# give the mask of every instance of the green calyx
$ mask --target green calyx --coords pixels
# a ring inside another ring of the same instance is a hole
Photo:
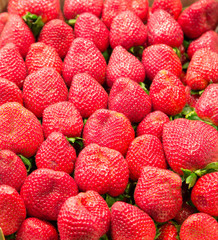
[[[144,47],[142,46],[133,46],[135,47],[131,47],[128,51],[131,53],[140,60],[141,60],[144,49]]]
[[[73,27],[74,27],[78,17],[80,16],[78,15],[73,19],[69,19],[71,20],[66,21],[67,24]]]
[[[71,138],[66,137],[67,141],[73,144],[77,143],[75,144],[78,144],[82,149],[84,145],[83,142],[84,139],[79,137]]]
[[[176,47],[173,48],[173,49],[175,53],[176,53],[179,58],[181,58],[181,54],[180,50]]]
[[[30,171],[32,167],[32,163],[31,160],[21,155],[18,155],[23,162],[24,164],[27,168],[27,172],[29,172]]]
[[[144,91],[149,95],[149,92],[147,88],[146,87],[145,83],[141,82],[139,84]]]
[[[5,240],[5,239],[2,229],[0,227],[0,240]]]

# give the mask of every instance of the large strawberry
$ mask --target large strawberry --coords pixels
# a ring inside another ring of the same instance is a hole
[[[164,224],[165,225],[160,226],[158,230],[160,234],[157,239],[158,240],[175,240],[179,239],[177,237],[177,229],[171,221],[168,222]]]

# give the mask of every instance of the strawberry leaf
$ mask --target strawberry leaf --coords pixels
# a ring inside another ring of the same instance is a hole
[[[69,19],[71,20],[66,21],[67,24],[73,27],[74,27],[75,24],[77,19],[79,16],[78,14],[74,19]]]
[[[9,235],[5,237],[5,239],[5,240],[11,240],[16,238],[15,232],[14,234]],[[1,239],[1,235],[0,237],[0,240],[1,240],[3,240],[4,238],[2,239]]]
[[[191,95],[200,95],[205,91],[203,90],[197,91],[191,90]]]
[[[188,69],[189,63],[191,62],[186,62],[182,67],[183,71],[184,70]]]
[[[79,137],[71,138],[66,137],[67,141],[73,144],[77,143],[75,144],[78,144],[82,149],[84,145],[83,142],[84,139]]]
[[[190,189],[191,188],[195,185],[197,178],[197,176],[194,172],[190,174],[186,179],[186,184],[188,184],[188,188]]]
[[[148,89],[147,89],[145,84],[142,82],[139,83],[139,84],[144,91],[149,95],[149,93]]]
[[[175,47],[173,49],[175,53],[176,53],[179,58],[181,58],[181,53],[179,49]]]
[[[129,50],[130,54],[131,53],[140,60],[141,60],[143,51],[144,51],[144,47],[142,46],[133,46],[135,47],[131,47]]]
[[[185,47],[186,50],[188,48],[192,41],[193,40],[184,40],[183,42],[183,46]]]
[[[2,229],[0,227],[0,240],[5,240],[5,239]]]
[[[21,155],[18,155],[21,159],[23,162],[26,167],[27,165],[27,172],[29,172],[31,170],[32,166],[32,164],[31,160]]]
[[[108,236],[106,234],[104,235],[99,239],[102,240],[109,240]]]

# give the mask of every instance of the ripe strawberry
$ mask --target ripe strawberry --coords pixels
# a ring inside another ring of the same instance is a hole
[[[163,112],[168,115],[175,115],[181,112],[183,109],[186,103],[186,97],[185,88],[180,80],[177,76],[166,70],[162,70],[157,73],[157,74],[153,80],[153,81],[150,87],[150,96],[152,104],[154,110],[158,110]]]
[[[143,82],[145,79],[145,70],[143,65],[135,56],[130,53],[124,48],[122,46],[119,46],[115,47],[110,57],[106,72],[106,77],[107,85],[112,88],[113,83],[120,77],[127,77],[131,79],[136,82]]]
[[[110,44],[112,48],[114,48],[119,45],[123,47],[128,50],[132,47],[137,46],[141,46],[145,44],[147,40],[147,31],[146,27],[141,20],[134,12],[130,11],[126,11],[119,13],[113,20],[111,25],[109,37],[110,39]]]
[[[172,48],[164,44],[158,44],[147,47],[143,52],[142,59],[142,62],[145,68],[146,75],[151,82],[155,76],[159,71],[164,69],[179,77],[182,71],[182,66],[180,60]]]
[[[210,84],[205,90],[201,96],[200,97],[195,106],[195,110],[198,116],[202,119],[206,121],[212,122],[214,125],[218,126],[218,113],[217,115],[218,108],[217,104],[218,100],[218,85],[216,84]]]
[[[103,84],[105,80],[106,68],[107,65],[105,60],[102,54],[95,45],[92,41],[82,38],[78,38],[73,41],[73,42],[68,52],[64,61],[63,70],[63,77],[68,87],[69,85],[70,87],[73,77],[78,73],[83,73],[85,72],[89,74],[94,78],[101,84]]]
[[[169,170],[152,167],[144,167],[142,171],[139,179],[134,193],[134,198],[137,205],[144,211],[152,217],[155,221],[160,222],[165,222],[175,217],[177,213],[180,209],[182,205],[182,195],[181,191],[182,181],[180,177],[175,173]]]
[[[0,70],[0,77],[4,78],[14,83],[20,88],[22,88],[24,79],[26,78],[27,74],[26,66],[24,61],[21,56],[16,46],[15,45],[10,43],[0,49],[0,63],[1,61]]]
[[[4,27],[8,20],[9,15],[8,12],[4,12],[0,13],[0,35],[1,33],[4,28]]]
[[[66,55],[74,38],[73,29],[67,24],[62,20],[58,19],[54,19],[45,24],[39,35],[38,41],[43,43],[54,48],[61,58],[65,58]]]
[[[54,226],[50,223],[46,221],[41,220],[36,218],[28,218],[24,220],[18,231],[16,235],[16,240],[30,240],[28,239],[35,240],[35,239],[42,240],[58,240],[58,235],[57,231]]]
[[[29,75],[30,74],[44,67],[49,67],[54,68],[57,72],[61,73],[62,69],[62,61],[55,49],[52,47],[43,43],[44,42],[38,42],[33,44],[32,44],[30,48],[26,57],[26,64],[28,71]]]
[[[201,49],[197,51],[194,54],[188,67],[186,79],[187,83],[187,85],[191,87],[191,89],[196,90],[201,90],[205,89],[210,82],[218,83],[218,53],[212,51],[208,49]]]
[[[147,27],[148,39],[148,43],[149,45],[160,44],[164,44],[168,45],[172,47],[179,47],[183,42],[183,32],[180,26],[174,18],[167,12],[161,9],[157,9],[153,14],[151,14],[148,20]]]
[[[83,133],[84,145],[87,146],[92,143],[95,143],[103,147],[107,147],[118,151],[124,155],[127,151],[129,145],[133,140],[135,135],[134,131],[129,120],[121,113],[105,109],[98,110],[89,117],[84,127]]]
[[[28,110],[18,103],[14,102],[10,102],[4,104],[0,106],[0,149],[7,149],[12,151],[17,154],[20,154],[28,158],[34,155],[39,147],[43,141],[43,132],[40,123],[34,114]]]
[[[6,79],[0,77],[0,105],[1,105],[7,102],[17,102],[23,105],[23,98],[21,90],[20,90],[16,84]]]
[[[157,240],[175,240],[179,239],[177,237],[177,229],[172,222],[168,222],[166,223],[160,227],[159,228],[160,235],[158,236]]]
[[[76,184],[74,180],[71,176],[64,172],[60,171],[56,171],[49,169],[42,169],[42,168],[34,171],[27,177],[21,189],[20,194],[24,201],[29,216],[31,216],[46,220],[56,220],[61,207],[67,198],[74,196],[78,194],[78,189]]]
[[[51,68],[44,67],[34,72],[27,76],[24,82],[23,89],[23,97],[24,103],[26,108],[32,112],[39,118],[41,118],[43,113],[44,109],[50,105],[63,101],[67,101],[68,95],[68,90],[63,79],[55,69]]]
[[[163,135],[162,137],[164,150],[167,162],[173,170],[181,175],[183,175],[181,168],[188,169],[192,171],[203,168],[209,163],[217,161],[218,137],[218,133],[215,128],[201,121],[194,121],[180,118],[165,124],[163,128]]]
[[[116,240],[121,239],[120,237],[121,235],[123,240],[124,239],[133,240],[137,239],[138,240],[154,240],[156,232],[155,225],[153,221],[149,216],[149,215],[144,212],[137,207],[124,202],[118,202],[120,201],[113,203],[111,210],[111,235],[113,240]]]
[[[26,211],[24,203],[21,197],[15,189],[7,185],[0,185],[0,210],[1,208],[0,215],[0,227],[2,230],[4,235],[9,235],[15,233],[19,228],[21,224],[24,220],[26,217]]]
[[[73,103],[67,102],[58,102],[60,103],[53,104],[49,106],[44,110],[43,115],[43,122],[42,124],[45,138],[47,138],[50,133],[55,132],[60,132],[64,135],[68,137],[80,137],[82,131],[83,125],[83,121],[81,116],[77,109],[75,107]]]
[[[20,16],[12,14],[10,14],[3,30],[0,37],[0,47],[4,46],[8,43],[12,43],[16,45],[22,57],[25,58],[30,47],[30,45],[34,43],[35,41],[33,34],[29,28],[25,23]]]
[[[186,219],[182,225],[180,231],[180,239],[183,240],[217,240],[218,238],[218,225],[217,221],[214,218],[207,214],[203,213],[195,213],[197,214],[193,214]]]
[[[182,208],[180,210],[174,218],[174,219],[180,226],[188,217],[196,212],[196,208],[193,207],[185,203],[183,203]]]
[[[110,215],[110,211],[107,204],[104,200],[97,192],[93,191],[88,191],[84,193],[79,193],[77,196],[68,198],[63,205],[58,216],[58,228],[60,236],[60,240],[73,239],[81,239],[98,240],[102,236],[109,230],[110,220],[111,216]]]
[[[81,74],[76,74],[73,78],[69,92],[69,102],[73,103],[74,105],[80,113],[83,118],[87,118],[91,116],[96,110],[101,109],[105,109],[107,108],[108,96],[107,92],[104,89],[95,79],[88,74],[86,73],[79,73]]]
[[[182,12],[178,19],[178,22],[181,26],[185,35],[189,38],[192,39],[200,37],[204,32],[215,29],[217,25],[218,21],[218,14],[217,16],[218,8],[218,2],[215,0],[200,0],[191,5]]]

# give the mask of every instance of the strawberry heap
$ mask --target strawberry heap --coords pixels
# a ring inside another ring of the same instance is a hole
[[[9,0],[7,12],[0,13],[0,239],[29,240],[218,240],[218,35],[216,31],[218,23],[218,0],[198,0],[185,8],[180,0],[64,0],[63,12],[59,0]]]

